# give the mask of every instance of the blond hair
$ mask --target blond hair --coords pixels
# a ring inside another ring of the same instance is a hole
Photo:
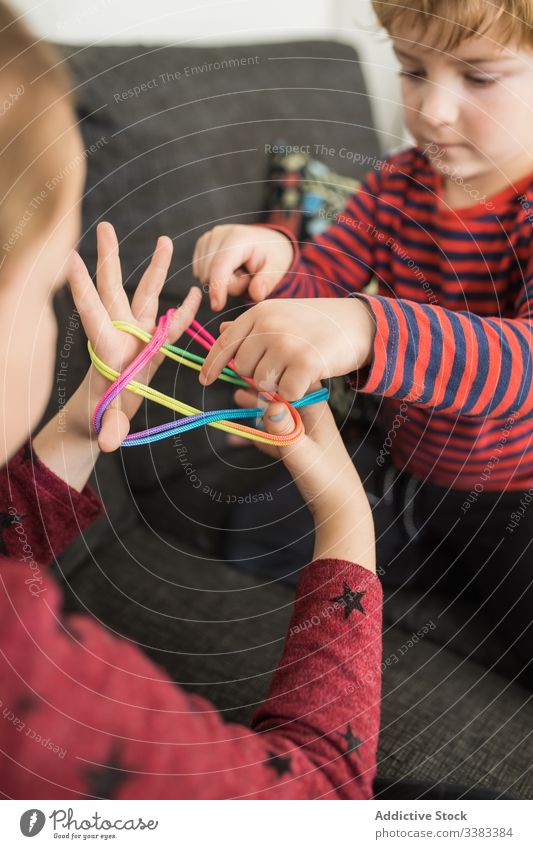
[[[47,184],[54,175],[61,173],[72,146],[64,144],[64,137],[75,124],[75,115],[69,92],[71,87],[63,62],[54,49],[36,38],[5,3],[0,2],[0,256],[3,260],[49,224],[61,203],[63,194],[60,186],[48,191]]]
[[[391,34],[401,25],[403,29],[425,35],[432,23],[438,23],[438,46],[444,51],[454,50],[458,45],[471,36],[482,34],[496,22],[502,26],[498,41],[504,44],[513,41],[520,47],[528,46],[533,48],[533,0],[505,0],[498,2],[491,0],[372,0],[372,5],[381,25]]]

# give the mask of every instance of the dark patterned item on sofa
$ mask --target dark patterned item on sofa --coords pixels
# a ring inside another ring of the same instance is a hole
[[[344,208],[349,198],[360,186],[360,181],[346,176],[336,174],[324,163],[311,157],[309,153],[291,152],[291,147],[285,140],[272,145],[272,149],[286,152],[272,154],[267,186],[266,219],[269,223],[278,224],[288,227],[300,241],[308,240],[324,231]]]

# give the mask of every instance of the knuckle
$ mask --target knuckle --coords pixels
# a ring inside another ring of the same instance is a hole
[[[256,326],[260,327],[261,331],[266,331],[271,332],[279,328],[279,322],[277,322],[271,311],[271,304],[261,300],[252,307],[255,322]]]
[[[269,392],[276,392],[278,388],[277,376],[263,370],[258,370],[254,373],[253,378],[255,383],[262,391]]]
[[[279,321],[276,321],[273,316],[269,314],[266,309],[262,314],[259,315],[259,319],[261,323],[261,331],[264,333],[280,333],[280,326]],[[263,306],[264,302],[262,300],[257,306]],[[283,335],[281,338],[284,339]]]
[[[276,351],[283,360],[286,361],[290,360],[291,362],[294,360],[295,354],[294,345],[290,337],[288,337],[281,333],[279,328],[271,330],[274,333],[278,333],[278,339],[275,347]]]
[[[220,350],[225,351],[230,347],[231,341],[230,335],[227,331],[223,331],[223,332],[219,337],[217,341],[217,345]]]

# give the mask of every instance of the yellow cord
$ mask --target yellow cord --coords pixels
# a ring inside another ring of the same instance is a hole
[[[180,413],[185,416],[200,414],[203,411],[179,401],[147,385],[132,380],[124,387],[135,394],[157,403],[173,411]],[[89,340],[88,349],[91,360],[96,369],[105,377],[113,383],[121,374],[105,364],[95,353]],[[129,332],[144,342],[149,342],[152,337],[145,331],[126,322],[114,321],[113,325],[119,329]],[[242,437],[242,431],[234,427],[227,420],[221,420],[217,422],[209,422],[208,426]],[[199,371],[201,366],[183,358],[171,351],[161,348],[161,352],[166,356],[182,364]],[[265,444],[272,445],[272,440],[267,436],[263,437],[258,434],[246,434],[248,439]]]

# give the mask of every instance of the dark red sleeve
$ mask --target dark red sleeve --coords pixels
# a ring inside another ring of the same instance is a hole
[[[176,687],[159,668],[130,643],[114,637],[84,615],[61,616],[59,590],[50,580],[46,598],[33,599],[24,585],[25,569],[12,562],[1,567],[0,675],[2,682],[0,737],[0,791],[12,798],[69,798],[91,796],[110,798],[370,798],[378,737],[380,688],[380,593],[377,578],[359,566],[337,561],[316,561],[308,567],[302,581],[285,651],[266,704],[257,712],[252,729],[225,723],[211,704]]]
[[[336,560],[315,561],[304,569],[282,660],[275,674],[268,700],[255,714],[252,729],[224,722],[214,707],[204,699],[182,691],[132,643],[115,637],[85,614],[63,615],[61,591],[45,567],[40,566],[44,592],[36,596],[27,589],[34,567],[13,558],[0,560],[0,792],[11,798],[331,798],[368,798],[372,792],[379,724],[381,641],[381,586],[375,575],[355,564]],[[67,506],[77,497],[42,467],[36,474],[46,516],[52,502]],[[78,494],[77,510],[87,516],[94,508],[93,495]],[[16,480],[32,483],[32,475],[26,472]],[[29,496],[16,492],[27,510]],[[27,537],[37,547],[38,534],[36,530]],[[45,480],[47,476],[54,494],[46,491]]]
[[[102,504],[88,485],[81,493],[67,485],[40,461],[34,453],[30,441],[20,449],[7,466],[0,469],[0,556],[10,557],[22,564],[37,564],[49,563],[86,527],[103,512]]]

